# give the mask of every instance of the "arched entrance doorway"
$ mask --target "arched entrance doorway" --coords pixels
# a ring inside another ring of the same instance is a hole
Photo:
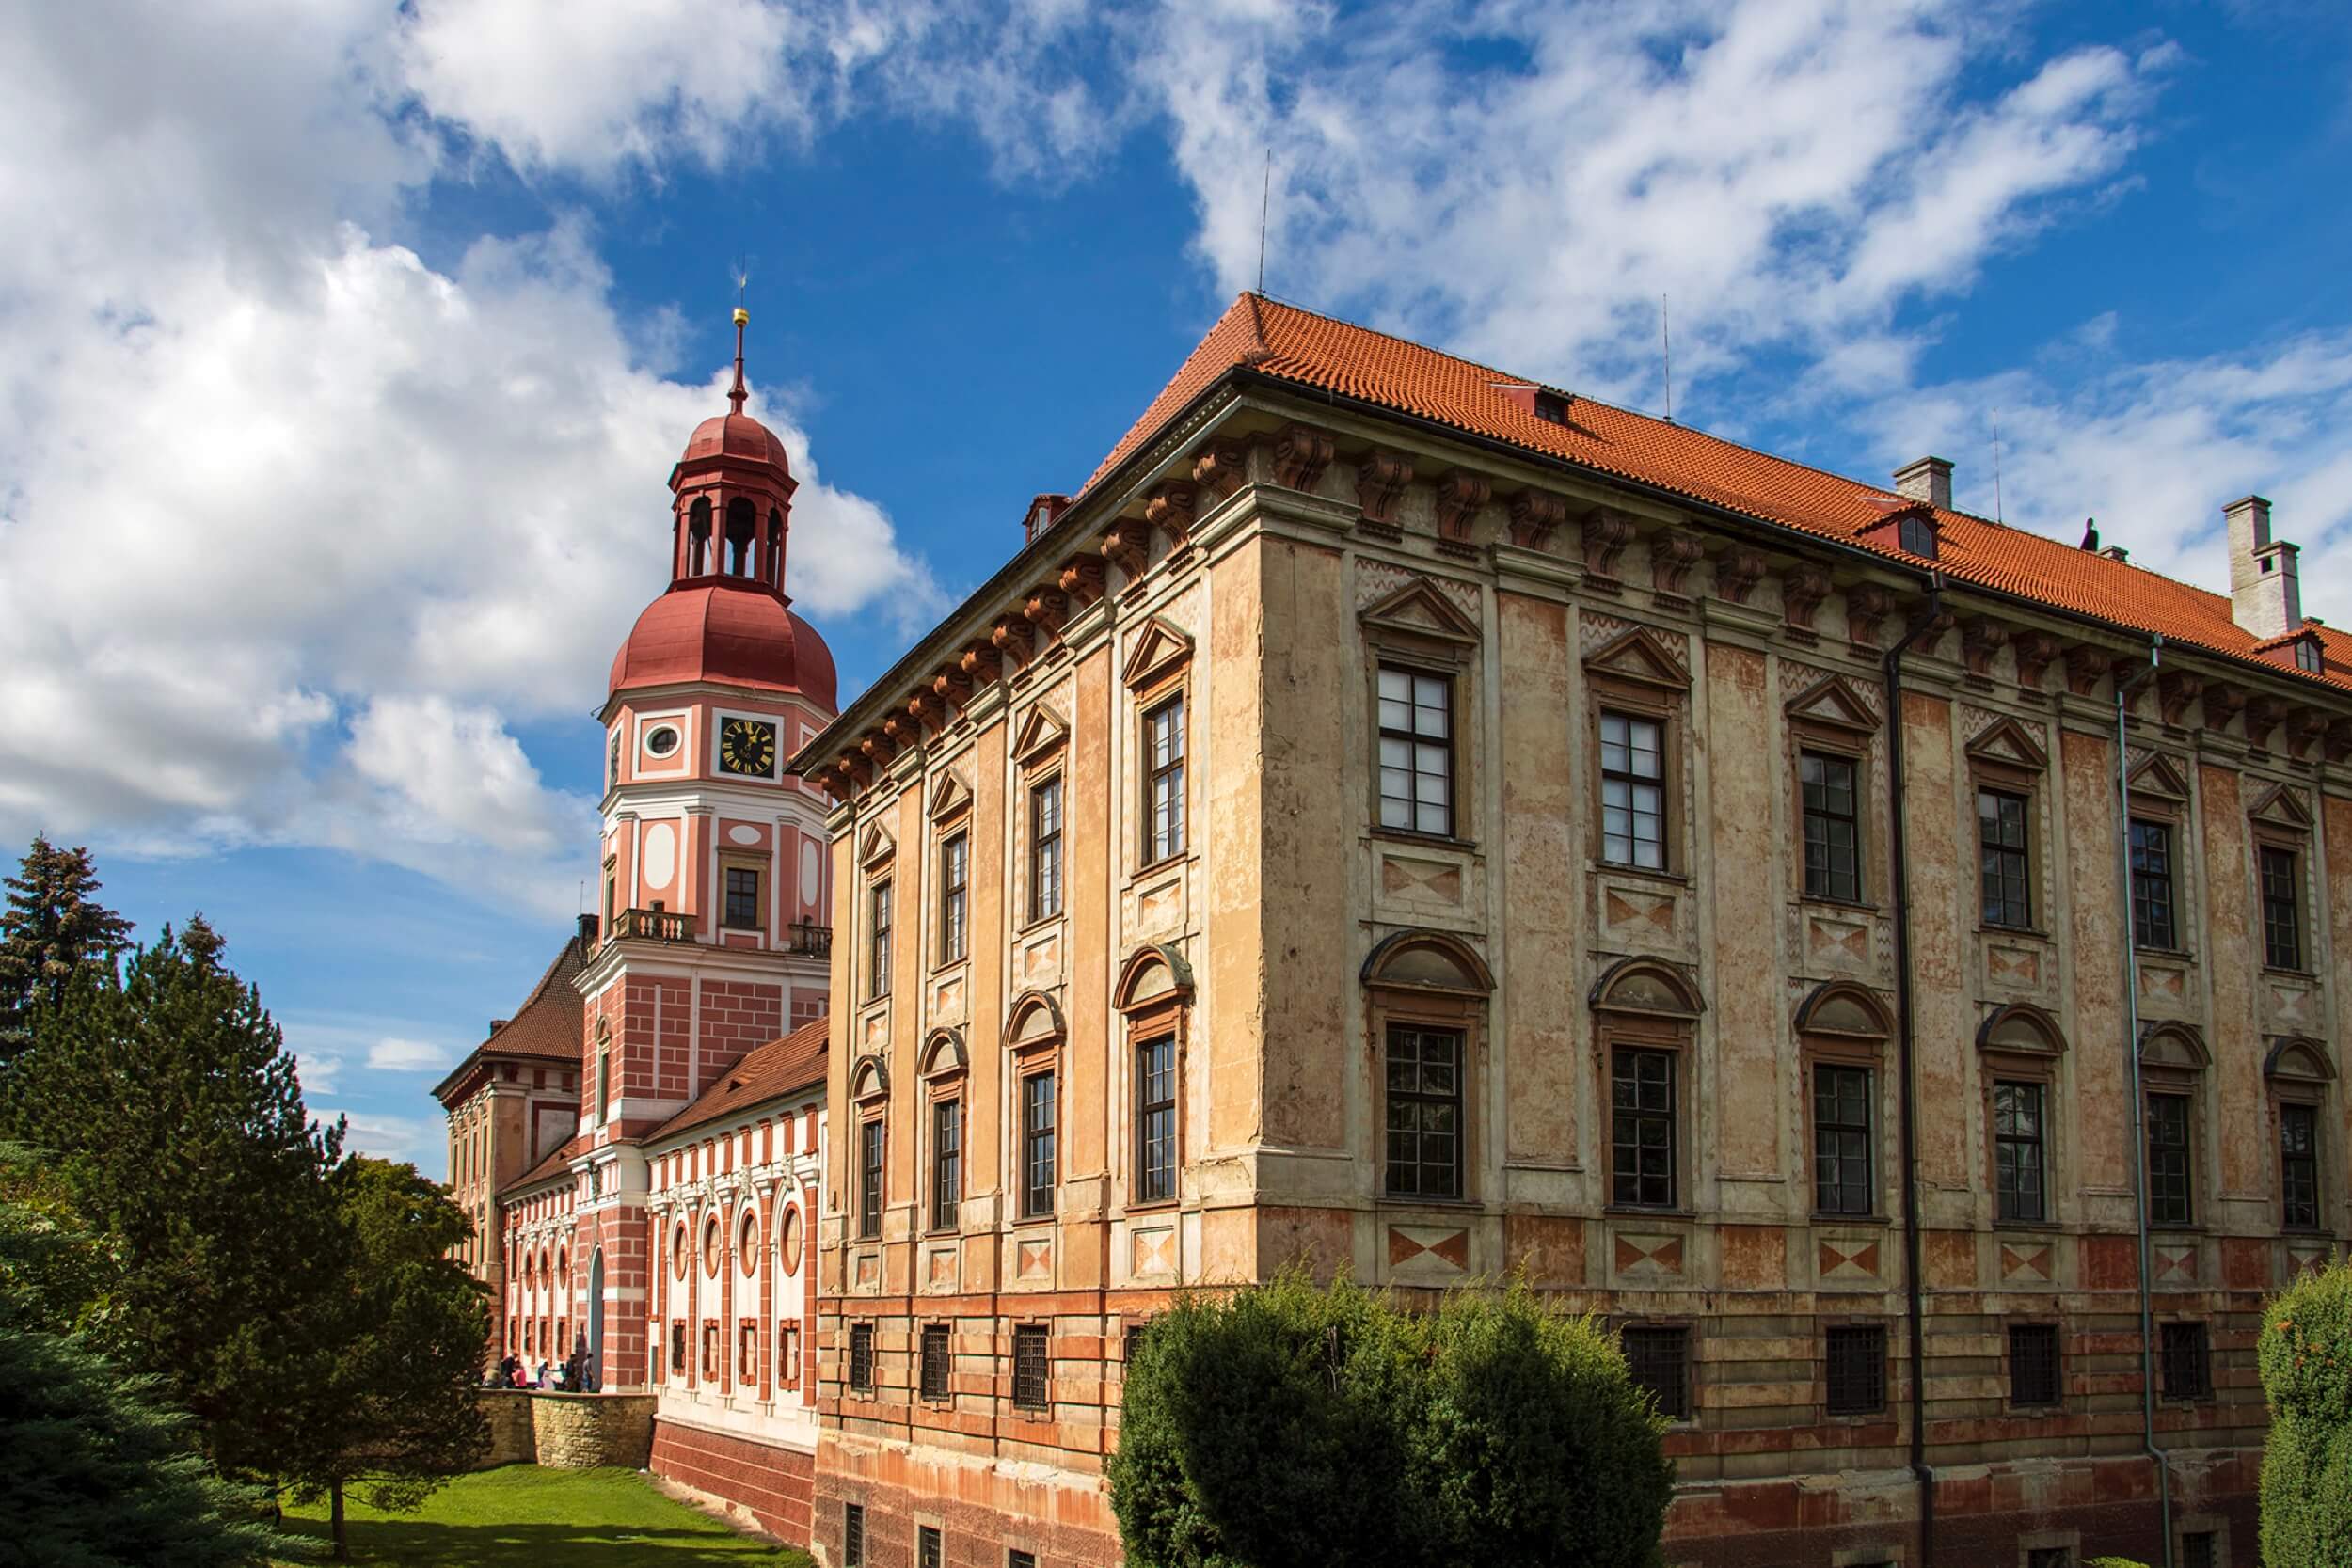
[[[604,1368],[602,1350],[602,1335],[604,1317],[604,1263],[600,1245],[592,1255],[589,1281],[586,1338],[587,1354],[587,1386],[592,1389],[600,1387]]]

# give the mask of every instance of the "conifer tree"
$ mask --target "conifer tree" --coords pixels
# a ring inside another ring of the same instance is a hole
[[[19,1055],[29,1038],[29,1012],[36,1005],[56,1006],[72,975],[85,966],[108,962],[129,945],[131,924],[95,899],[100,884],[87,848],[54,847],[44,834],[36,836],[24,858],[18,875],[5,879],[6,905],[0,911],[0,1071]]]
[[[279,1032],[256,992],[224,965],[222,941],[199,917],[132,955],[119,978],[86,964],[68,979],[58,1003],[35,1009],[32,1044],[9,1075],[6,1102],[14,1135],[43,1149],[80,1210],[113,1235],[123,1271],[105,1331],[107,1345],[131,1370],[161,1377],[172,1402],[192,1412],[210,1457],[230,1473],[275,1473],[292,1438],[286,1419],[326,1349],[317,1341],[318,1307],[337,1286],[342,1232],[326,1179],[339,1160],[342,1132],[311,1122]]]
[[[282,1469],[298,1499],[328,1498],[334,1558],[346,1560],[345,1495],[354,1489],[378,1509],[408,1510],[482,1455],[488,1433],[475,1395],[489,1323],[485,1290],[451,1254],[472,1231],[469,1216],[411,1164],[354,1156],[330,1177],[343,1232],[341,1288],[312,1327],[327,1353],[317,1366],[301,1410],[288,1412],[294,1438]]]

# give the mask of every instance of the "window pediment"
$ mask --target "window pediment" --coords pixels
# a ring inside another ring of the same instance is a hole
[[[1016,765],[1026,768],[1044,760],[1060,750],[1067,740],[1067,726],[1057,714],[1041,703],[1031,707],[1024,717],[1013,742],[1012,755]]]
[[[1647,627],[1634,626],[1613,638],[1586,656],[1582,661],[1587,671],[1661,689],[1686,691],[1692,683],[1689,670],[1669,652],[1665,644]]]
[[[927,813],[933,822],[943,822],[968,810],[972,800],[971,788],[952,769],[944,773],[931,791]]]
[[[1164,618],[1152,615],[1136,636],[1122,669],[1122,680],[1131,689],[1152,686],[1189,661],[1193,646],[1191,638]]]
[[[2312,825],[2312,814],[2300,791],[2283,784],[2273,787],[2258,800],[2249,815],[2256,820],[2297,832],[2307,832]]]
[[[1188,1001],[1194,989],[1189,964],[1174,947],[1165,944],[1152,944],[1136,951],[1123,965],[1114,995],[1114,1008],[1123,1013],[1164,1003]]]
[[[2014,719],[2003,717],[1968,742],[1965,752],[1973,759],[2037,772],[2046,770],[2048,754],[2033,733]]]
[[[2185,802],[2189,799],[2190,789],[2187,779],[2180,765],[2169,754],[2153,752],[2129,773],[2129,782],[2134,794],[2153,795]]]
[[[2067,1049],[2064,1033],[2045,1010],[2024,1003],[1997,1007],[1982,1021],[1976,1037],[1979,1051],[1994,1051],[2030,1055],[2058,1056]]]
[[[1473,644],[1482,640],[1477,624],[1429,578],[1417,577],[1359,611],[1359,621],[1365,626],[1455,643]]]
[[[1423,929],[1394,933],[1375,945],[1360,968],[1359,978],[1367,985],[1405,986],[1421,990],[1481,995],[1491,993],[1495,984],[1490,969],[1473,947],[1452,934]]]
[[[888,862],[895,853],[895,842],[885,829],[878,823],[869,828],[860,842],[858,856],[861,867],[873,868]]]
[[[1867,988],[1846,982],[1831,982],[1815,989],[1800,1006],[1795,1016],[1795,1026],[1800,1034],[1838,1037],[1881,1041],[1893,1035],[1893,1022],[1883,1001]]]
[[[859,1056],[851,1066],[849,1083],[850,1098],[854,1101],[882,1099],[889,1093],[889,1076],[886,1065],[879,1054],[868,1053]]]
[[[961,1033],[954,1029],[938,1029],[926,1039],[918,1063],[918,1076],[930,1078],[961,1072],[968,1068],[968,1057]]]
[[[1814,683],[1785,705],[1789,720],[1826,725],[1856,734],[1875,733],[1880,727],[1879,716],[1843,676],[1832,674]]]
[[[1595,1010],[1679,1019],[1696,1019],[1705,1009],[1704,1002],[1692,981],[1677,968],[1660,959],[1630,958],[1619,960],[1597,978],[1589,1001]]]
[[[2264,1065],[2265,1077],[2272,1080],[2321,1084],[2332,1082],[2336,1076],[2323,1043],[2307,1037],[2290,1037],[2278,1039],[2267,1053]]]
[[[2191,1026],[2175,1022],[2163,1022],[2147,1026],[2143,1031],[2140,1047],[2140,1060],[2144,1067],[2168,1068],[2192,1071],[2201,1070],[2210,1065],[2210,1055],[2200,1034]]]
[[[1004,1036],[1006,1045],[1015,1051],[1052,1044],[1061,1039],[1066,1032],[1063,1015],[1054,998],[1046,992],[1032,990],[1018,997],[1008,1013]]]

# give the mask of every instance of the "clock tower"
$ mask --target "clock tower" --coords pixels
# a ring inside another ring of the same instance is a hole
[[[667,589],[644,610],[612,662],[607,703],[599,887],[600,938],[577,980],[585,1002],[580,1130],[572,1147],[578,1278],[584,1289],[582,1334],[606,1389],[644,1387],[647,1374],[648,1172],[639,1141],[722,1080],[748,1051],[825,1014],[830,946],[826,799],[782,769],[784,762],[835,715],[835,669],[821,637],[792,610],[784,587],[793,481],[782,440],[744,411],[742,336],[749,315],[739,308],[731,410],[700,424],[669,476],[673,499]]]

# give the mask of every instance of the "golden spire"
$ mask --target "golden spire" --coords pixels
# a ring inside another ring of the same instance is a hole
[[[735,375],[734,384],[727,395],[733,414],[740,414],[748,396],[743,372],[743,334],[750,318],[747,309],[739,304],[732,313],[736,333]]]

